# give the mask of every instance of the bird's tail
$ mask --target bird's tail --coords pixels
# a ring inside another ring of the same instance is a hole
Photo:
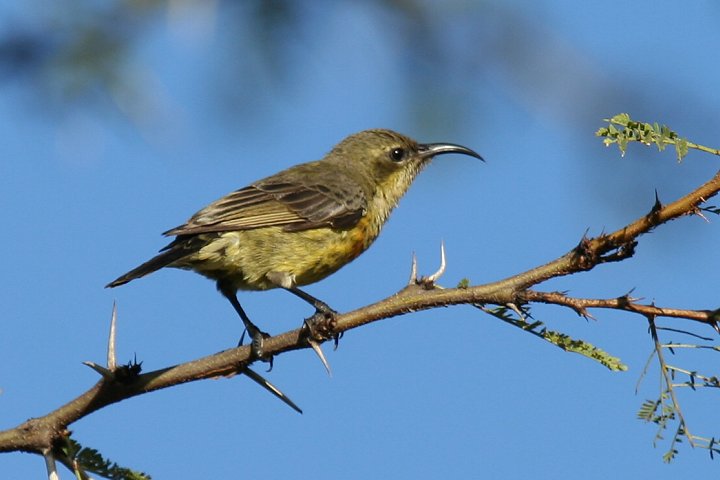
[[[157,255],[151,259],[130,271],[124,274],[113,281],[106,285],[106,288],[113,288],[127,283],[135,279],[143,277],[162,268],[191,253],[187,249],[175,247],[171,244],[168,249]]]

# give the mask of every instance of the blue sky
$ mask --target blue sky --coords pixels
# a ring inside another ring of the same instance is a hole
[[[210,281],[186,272],[167,270],[115,290],[102,289],[107,282],[153,255],[167,241],[159,235],[218,197],[293,164],[319,158],[347,134],[367,128],[392,128],[424,142],[448,141],[469,146],[485,156],[486,165],[467,157],[441,157],[421,174],[371,249],[348,267],[306,290],[344,312],[392,295],[406,283],[413,251],[424,275],[437,269],[441,241],[445,242],[449,264],[441,284],[452,287],[465,276],[476,284],[497,280],[551,260],[571,249],[587,230],[591,236],[618,228],[651,209],[655,190],[668,202],[690,191],[717,171],[717,159],[693,153],[679,165],[672,155],[634,146],[624,158],[593,136],[603,118],[626,110],[639,120],[664,123],[697,142],[718,147],[720,10],[714,2],[558,2],[447,2],[441,11],[427,1],[433,28],[418,26],[371,3],[325,2],[297,10],[296,28],[265,36],[245,9],[175,1],[143,21],[122,70],[130,84],[67,101],[61,87],[38,76],[6,76],[0,91],[0,203],[4,217],[2,294],[4,332],[0,338],[0,428],[49,412],[94,385],[97,375],[80,362],[102,362],[113,300],[118,302],[118,360],[140,359],[147,372],[232,347],[240,332],[240,322]],[[652,346],[643,318],[599,310],[590,323],[563,309],[534,307],[535,318],[619,356],[631,370],[615,374],[584,358],[563,352],[469,307],[453,307],[394,318],[347,333],[336,352],[324,347],[335,374],[330,379],[310,350],[279,356],[269,377],[306,411],[301,417],[242,377],[185,385],[113,405],[72,425],[76,438],[118,462],[162,478],[208,477],[423,478],[673,478],[717,471],[706,452],[683,447],[676,461],[667,466],[660,459],[668,443],[652,446],[655,428],[634,419],[642,400],[658,396],[658,369],[651,370],[636,396],[635,386]],[[630,290],[650,303],[681,308],[717,308],[717,219],[684,218],[644,236],[633,259],[542,286],[588,297],[619,296]],[[293,296],[276,291],[238,295],[252,319],[271,334],[295,328],[311,311]],[[719,420],[712,390],[680,395],[693,433],[717,436]],[[39,2],[0,2],[0,26],[32,26],[58,14]],[[2,478],[38,478],[45,468],[39,456],[0,455]],[[422,28],[444,54],[435,57],[413,43],[412,28]],[[717,358],[708,355],[673,359],[716,375]],[[270,61],[260,53],[280,42]]]

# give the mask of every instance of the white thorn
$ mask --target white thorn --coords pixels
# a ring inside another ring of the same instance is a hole
[[[311,339],[308,339],[308,342],[323,364],[329,376],[332,377],[332,373],[330,367],[322,350],[319,344],[315,341]]]
[[[446,257],[445,252],[444,241],[441,240],[441,261],[439,269],[434,273],[425,279],[426,283],[431,285],[435,283],[435,281],[439,279],[444,273],[446,268]]]
[[[522,321],[526,321],[526,316],[515,303],[507,303],[506,306],[516,313]]]
[[[48,480],[59,480],[59,476],[57,470],[55,459],[50,449],[49,449],[45,451],[44,450],[43,454],[45,461],[48,476]]]
[[[243,372],[244,374],[281,400],[296,411],[301,414],[303,413],[301,409],[288,397],[280,390],[265,378],[249,368],[245,368]]]
[[[114,373],[110,370],[102,366],[90,361],[84,361],[83,364],[89,367],[98,373],[104,378],[110,380],[114,379]]]
[[[415,252],[413,252],[412,256],[411,271],[409,280],[408,285],[413,285],[417,284],[417,258]]]
[[[698,210],[694,213],[698,216],[703,219],[706,223],[710,223],[710,220],[703,214],[701,210]]]
[[[113,307],[111,319],[111,323],[108,343],[107,362],[107,368],[111,371],[115,371],[117,367],[116,356],[116,328],[117,310],[117,306],[115,302],[113,302]]]

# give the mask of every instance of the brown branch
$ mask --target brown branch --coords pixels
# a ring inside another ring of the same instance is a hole
[[[541,303],[558,305],[568,307],[584,317],[589,317],[588,309],[593,308],[612,309],[625,311],[639,314],[645,317],[661,317],[678,318],[696,321],[710,326],[720,333],[720,327],[718,323],[720,319],[720,310],[692,310],[660,307],[653,305],[637,303],[635,299],[626,295],[615,298],[605,299],[583,298],[571,297],[559,292],[541,292],[527,289],[524,293],[525,300],[529,303]]]
[[[632,256],[639,236],[668,221],[690,214],[700,214],[698,206],[720,191],[720,171],[708,182],[684,197],[664,207],[657,202],[650,212],[628,225],[612,233],[592,238],[583,238],[579,244],[565,255],[544,265],[494,283],[466,288],[440,289],[427,279],[418,281],[390,297],[374,304],[328,319],[313,320],[312,336],[315,341],[324,341],[346,331],[372,322],[415,311],[460,304],[520,305],[533,301],[565,305],[581,312],[587,307],[614,308],[644,314],[661,315],[700,321],[712,325],[717,323],[716,312],[669,309],[620,301],[613,305],[611,300],[572,299],[558,294],[535,292],[528,289],[549,279],[589,270],[602,263],[621,261]],[[63,406],[41,417],[31,419],[16,427],[0,432],[0,452],[23,451],[41,454],[55,447],[67,434],[67,426],[103,407],[135,396],[187,382],[242,373],[253,361],[250,348],[246,346],[228,350],[189,362],[144,374],[132,374],[121,378],[117,373],[126,370],[122,368],[115,371],[115,377],[105,376],[89,390]],[[296,329],[264,340],[264,352],[270,356],[293,350],[309,347],[307,329]]]
[[[620,261],[630,257],[634,252],[637,238],[662,224],[686,215],[701,214],[698,206],[714,196],[720,191],[720,170],[713,178],[689,194],[665,206],[656,202],[649,213],[610,234],[604,234],[594,238],[583,238],[577,247],[563,256],[544,265],[494,284],[501,289],[508,287],[518,291],[531,287],[552,278],[589,270],[602,263]]]

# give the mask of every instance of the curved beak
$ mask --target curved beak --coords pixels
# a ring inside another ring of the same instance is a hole
[[[418,145],[418,151],[421,157],[428,159],[436,155],[443,154],[454,153],[472,156],[481,160],[482,161],[486,161],[478,153],[466,147],[460,145],[448,143],[431,143],[429,144],[422,144]]]

